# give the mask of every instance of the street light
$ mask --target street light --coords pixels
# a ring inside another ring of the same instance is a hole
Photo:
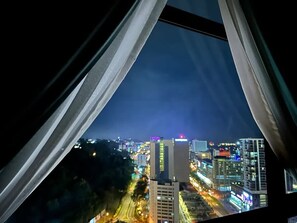
[[[104,217],[103,218],[103,223],[104,223],[108,220],[109,212],[106,212],[104,216],[103,214]]]

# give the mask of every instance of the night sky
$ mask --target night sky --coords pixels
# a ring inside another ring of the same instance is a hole
[[[106,106],[83,136],[83,138],[114,139],[118,137],[147,141],[152,136],[161,136],[165,138],[175,138],[182,134],[189,139],[207,140],[217,142],[235,142],[238,138],[257,137],[262,137],[249,109],[241,87],[227,42],[160,22],[158,22],[133,66],[122,83]],[[218,22],[222,22],[216,0],[196,0],[189,4],[181,0],[172,1],[168,0],[168,4],[191,12]]]

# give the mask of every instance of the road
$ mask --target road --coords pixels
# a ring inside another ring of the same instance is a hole
[[[136,222],[135,213],[135,204],[131,197],[135,187],[136,181],[132,181],[129,187],[125,196],[123,197],[120,205],[114,216],[114,220],[115,219],[127,222],[128,223],[134,223]]]
[[[231,205],[226,202],[222,200],[217,199],[216,197],[211,195],[206,191],[202,189],[202,187],[195,179],[191,178],[190,177],[190,181],[193,186],[202,197],[213,209],[215,213],[218,217],[220,217],[232,214],[236,214],[237,212],[233,207],[232,209]]]
[[[216,215],[219,217],[225,216],[230,214],[228,210],[226,210],[226,208],[215,198],[210,195],[206,192],[202,191],[204,192],[200,192],[200,194],[203,198],[213,209]]]

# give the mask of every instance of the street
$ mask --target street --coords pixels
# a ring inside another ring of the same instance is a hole
[[[134,179],[130,184],[126,194],[122,199],[121,203],[113,218],[114,219],[124,221],[128,223],[134,223],[136,222],[135,215],[135,204],[131,197],[135,187],[136,183],[136,182]]]

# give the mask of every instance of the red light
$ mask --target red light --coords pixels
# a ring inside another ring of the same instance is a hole
[[[180,137],[181,139],[184,138],[184,135],[181,134]]]

